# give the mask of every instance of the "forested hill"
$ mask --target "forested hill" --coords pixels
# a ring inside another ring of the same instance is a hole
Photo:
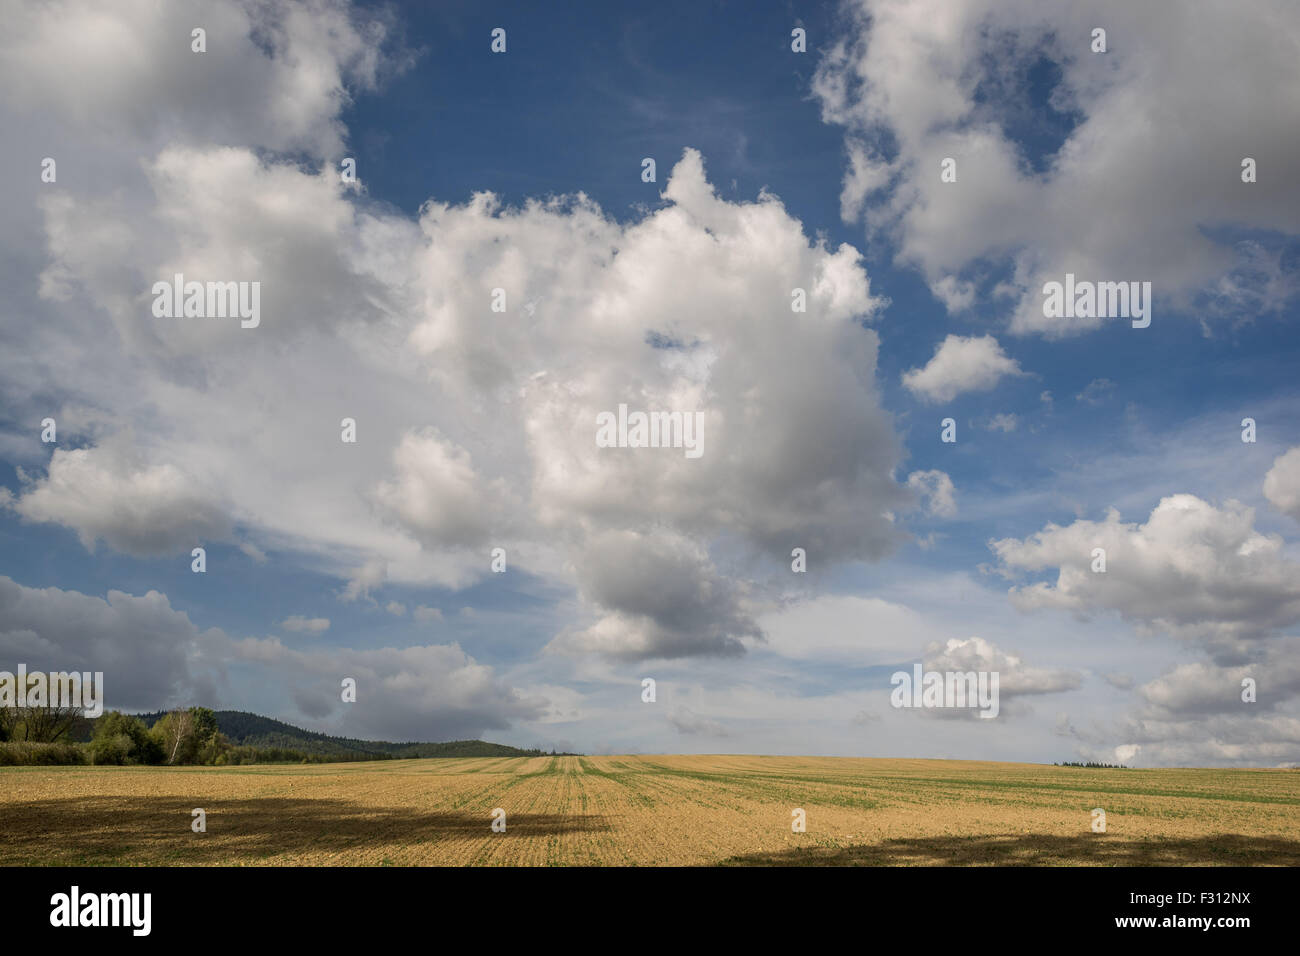
[[[337,737],[305,730],[281,721],[246,712],[234,711],[215,711],[219,731],[226,736],[231,744],[262,749],[286,749],[315,755],[384,758],[467,757],[503,757],[544,755],[544,750],[524,749],[478,740],[397,743]],[[138,715],[147,725],[151,725],[162,717],[165,711]]]

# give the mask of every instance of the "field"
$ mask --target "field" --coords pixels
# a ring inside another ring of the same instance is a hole
[[[0,863],[10,865],[687,865],[732,864],[929,865],[937,864],[1300,865],[1300,770],[1101,770],[987,762],[740,756],[603,756],[402,760],[360,764],[242,767],[0,767]],[[207,833],[191,832],[191,809],[202,807],[207,813]],[[1105,809],[1107,833],[1091,833],[1091,810]],[[491,812],[506,810],[506,833],[491,832]],[[806,811],[806,833],[791,832],[791,811]]]

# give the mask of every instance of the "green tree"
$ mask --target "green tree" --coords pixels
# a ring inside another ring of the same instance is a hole
[[[195,735],[201,741],[205,742],[219,732],[215,714],[211,709],[200,707],[191,707],[189,712],[193,721]]]
[[[162,751],[166,764],[188,763],[195,745],[193,734],[193,717],[188,710],[176,709],[166,714],[151,727],[150,733]]]
[[[215,713],[208,708],[192,707],[188,709],[176,709],[163,716],[154,726],[150,732],[160,747],[168,764],[183,764],[206,763],[214,759],[222,747],[214,741],[219,735]]]
[[[218,731],[212,733],[198,748],[195,758],[195,762],[205,765],[223,765],[228,761],[226,756],[231,747],[225,735]]]
[[[154,764],[162,762],[163,756],[161,748],[145,726],[140,720],[117,711],[109,711],[97,720],[90,748],[92,762],[96,764]]]

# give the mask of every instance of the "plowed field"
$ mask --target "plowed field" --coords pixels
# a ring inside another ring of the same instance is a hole
[[[927,865],[939,864],[1300,865],[1300,770],[1104,770],[980,762],[742,756],[600,756],[405,760],[353,764],[209,768],[17,767],[0,769],[0,864],[323,865],[684,865],[734,864]],[[1091,832],[1092,808],[1105,809],[1107,833]],[[191,831],[192,809],[206,810],[207,833]],[[792,810],[806,811],[806,833],[791,832]],[[507,813],[504,834],[489,828],[495,807]]]

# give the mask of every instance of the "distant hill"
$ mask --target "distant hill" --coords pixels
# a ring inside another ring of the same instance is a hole
[[[258,748],[291,750],[314,755],[359,759],[462,757],[512,757],[545,755],[546,751],[535,749],[524,749],[478,740],[465,740],[445,742],[415,742],[397,743],[337,737],[302,729],[281,721],[246,712],[234,711],[215,711],[219,731],[234,745]],[[150,727],[165,714],[165,711],[136,715]]]

